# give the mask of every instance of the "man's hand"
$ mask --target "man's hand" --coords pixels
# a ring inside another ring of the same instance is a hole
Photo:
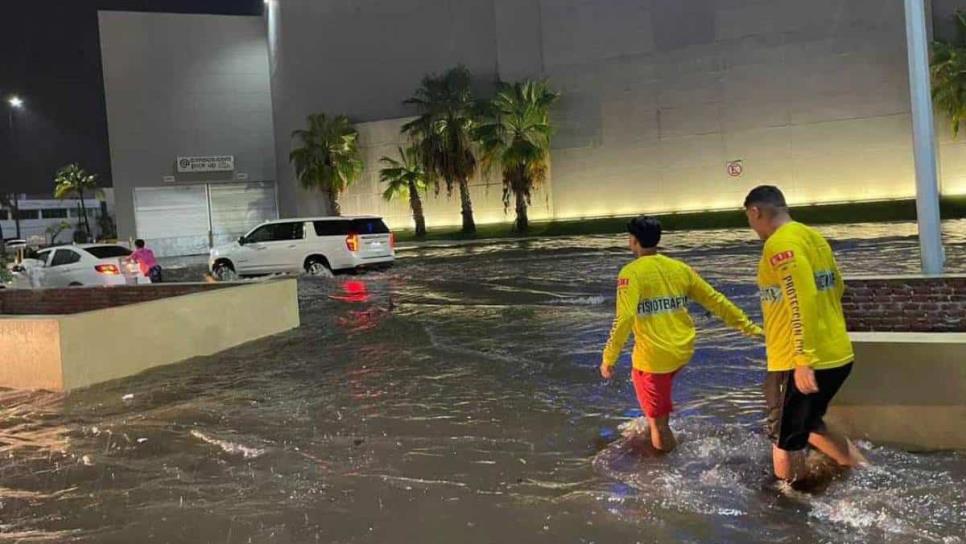
[[[607,365],[606,362],[602,362],[600,366],[600,373],[604,380],[610,380],[613,376],[613,367]]]
[[[817,393],[819,390],[814,371],[810,366],[797,366],[794,371],[794,378],[797,389],[804,394],[810,394]]]

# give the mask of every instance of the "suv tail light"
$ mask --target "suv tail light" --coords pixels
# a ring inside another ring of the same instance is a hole
[[[120,275],[120,271],[119,267],[113,264],[102,264],[100,265],[95,265],[95,269],[98,273],[106,275]]]
[[[394,233],[390,231],[390,248],[394,250],[396,246],[396,238]]]
[[[360,238],[358,234],[349,234],[346,239],[346,245],[347,249],[351,252],[357,252],[360,247]]]

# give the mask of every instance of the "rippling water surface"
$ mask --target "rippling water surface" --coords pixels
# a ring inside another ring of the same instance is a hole
[[[761,431],[763,349],[698,313],[699,352],[677,382],[675,422],[682,446],[665,458],[643,458],[628,451],[617,427],[639,415],[624,360],[620,379],[604,384],[595,373],[612,312],[614,275],[628,257],[622,236],[481,243],[405,251],[392,272],[300,282],[301,329],[230,351],[67,395],[0,391],[0,542],[223,543],[399,542],[927,542],[966,543],[966,456],[956,453],[915,454],[878,444],[862,443],[875,466],[838,477],[824,489],[810,495],[780,490],[769,474],[769,446]],[[745,230],[667,234],[666,252],[685,260],[758,319],[753,275],[759,246]],[[892,274],[916,271],[919,259],[914,224],[827,227],[846,274]],[[945,224],[950,271],[966,272],[966,221]],[[201,272],[188,267],[172,273],[191,278]]]

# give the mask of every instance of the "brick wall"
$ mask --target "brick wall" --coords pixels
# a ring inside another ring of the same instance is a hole
[[[843,304],[849,331],[860,332],[966,332],[966,275],[953,275],[940,278],[933,278],[906,276],[871,278],[847,278]]]
[[[84,287],[53,289],[0,289],[0,314],[17,315],[46,315],[71,314],[149,301],[227,287],[227,284],[185,284],[163,284],[136,286],[96,287]]]

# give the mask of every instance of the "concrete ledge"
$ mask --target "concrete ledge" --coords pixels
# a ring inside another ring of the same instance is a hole
[[[852,374],[836,397],[827,417],[828,422],[855,438],[862,438],[882,443],[889,443],[916,450],[957,449],[966,451],[966,333],[872,333],[850,333],[854,344],[856,359]]]
[[[93,311],[64,315],[28,316],[4,316],[0,321],[0,387],[65,391],[130,376],[151,368],[174,363],[198,356],[210,355],[241,344],[299,327],[297,279],[284,279],[244,284]]]

